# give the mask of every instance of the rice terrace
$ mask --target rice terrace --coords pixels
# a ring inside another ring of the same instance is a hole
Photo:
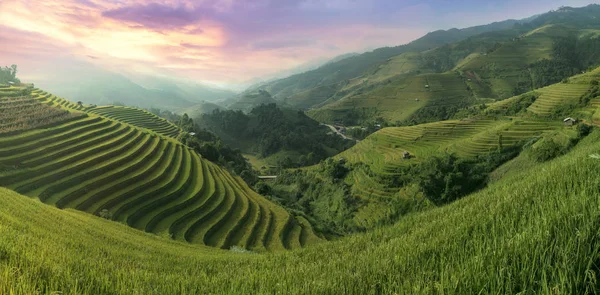
[[[132,2],[55,0],[37,4],[19,0],[0,3],[0,124],[0,294],[600,294],[600,5],[584,2],[512,3],[510,7],[499,1],[451,5],[431,0],[421,2],[422,10],[389,0],[246,4],[241,1]],[[490,24],[470,23],[484,18]]]

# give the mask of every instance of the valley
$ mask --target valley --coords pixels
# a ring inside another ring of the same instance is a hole
[[[336,49],[326,43],[262,39],[263,33],[235,39],[230,27],[218,27],[215,20],[200,24],[195,5],[171,6],[158,3],[128,7],[121,3],[110,3],[119,9],[99,13],[115,27],[125,21],[128,41],[115,48],[100,58],[85,54],[92,61],[73,63],[69,57],[48,58],[36,71],[60,62],[65,65],[41,80],[22,80],[17,64],[0,68],[0,294],[600,294],[600,119],[600,4],[574,8],[566,6],[528,18],[433,32],[399,46],[379,48],[362,53],[342,54],[325,63],[320,59],[278,73],[294,73],[284,78],[255,77],[252,81],[264,81],[236,91],[175,74],[195,76],[209,69],[211,78],[236,80],[272,66],[260,58],[292,64],[295,57]],[[115,71],[131,52],[136,54],[130,67]],[[285,27],[291,37],[301,28],[276,23],[268,28]],[[276,10],[293,24],[287,5]],[[219,6],[220,12],[205,10],[202,19],[229,9]],[[94,2],[79,6],[80,12],[100,4]],[[313,7],[306,3],[295,12]],[[50,89],[73,95],[63,97]],[[149,74],[154,66],[161,74]],[[355,42],[367,40],[357,34]]]

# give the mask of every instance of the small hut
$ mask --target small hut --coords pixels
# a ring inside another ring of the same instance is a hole
[[[569,117],[563,120],[564,125],[567,126],[573,126],[577,124],[577,120],[573,118]]]
[[[410,153],[408,151],[404,151],[403,154],[403,159],[410,159],[411,157]]]

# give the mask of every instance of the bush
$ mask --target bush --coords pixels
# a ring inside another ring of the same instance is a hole
[[[588,135],[589,135],[592,130],[592,126],[585,124],[580,124],[577,126],[577,130],[579,138],[582,138]]]
[[[538,146],[534,146],[532,150],[531,154],[535,160],[539,162],[543,162],[548,161],[555,158],[560,155],[564,152],[564,147],[552,139],[544,139]]]

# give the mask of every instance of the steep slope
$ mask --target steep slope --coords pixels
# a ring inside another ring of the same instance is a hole
[[[569,154],[551,162],[518,172],[513,176],[495,183],[483,191],[447,206],[408,216],[393,226],[296,251],[266,255],[246,255],[181,243],[141,233],[124,226],[71,210],[62,211],[0,188],[0,273],[0,294],[60,293],[65,294],[118,294],[127,293],[188,294],[192,293],[215,294],[246,293],[267,294],[280,293],[315,294],[368,294],[376,292],[387,294],[428,294],[441,292],[455,294],[541,294],[558,292],[568,294],[594,294],[598,292],[596,278],[600,273],[600,241],[598,237],[598,220],[600,204],[598,196],[600,160],[588,157],[599,152],[600,133],[596,132]]]
[[[280,207],[268,201],[251,190],[244,181],[200,156],[179,142],[162,134],[173,136],[179,132],[177,128],[146,112],[129,108],[91,108],[86,115],[56,122],[27,131],[0,136],[0,185],[61,208],[72,208],[120,221],[141,230],[171,237],[178,240],[222,248],[234,246],[258,250],[289,249],[304,245],[297,234],[313,235],[310,228]],[[51,108],[59,107],[71,111],[76,108],[87,112],[86,107],[34,90],[31,98]],[[11,98],[0,98],[0,114],[11,107]]]
[[[271,82],[261,88],[271,93],[277,100],[281,101],[295,94],[315,88],[337,84],[356,77],[362,74],[369,69],[375,67],[389,59],[400,54],[408,52],[419,52],[437,47],[448,43],[452,43],[481,33],[509,28],[519,22],[514,20],[507,20],[507,21],[463,29],[453,29],[446,31],[441,30],[429,33],[423,37],[408,44],[395,47],[380,48],[373,51],[365,53],[325,65],[317,69],[283,79]],[[306,107],[307,103],[302,106]]]
[[[600,46],[600,23],[589,15],[600,18],[600,12],[595,4],[584,8],[560,10],[543,15],[545,20],[517,26],[510,29],[480,34],[461,41],[418,53],[405,53],[389,59],[385,62],[355,78],[342,83],[339,87],[318,87],[290,97],[286,101],[307,103],[304,107],[313,102],[323,99],[321,104],[314,105],[309,114],[320,121],[328,122],[343,121],[347,124],[354,125],[378,118],[391,122],[416,123],[429,122],[448,118],[460,108],[472,104],[505,99],[529,91],[547,86],[600,64],[600,56],[597,50]],[[441,98],[445,100],[456,95],[461,98],[450,103],[443,109],[434,104],[426,103],[431,98],[423,98],[424,93],[417,93],[409,86],[419,79],[419,92],[427,92],[424,79],[433,73],[454,76],[454,80],[445,79],[444,92],[439,93],[437,101]],[[451,90],[462,88],[462,93],[456,93]],[[583,17],[575,22],[570,19]],[[563,19],[563,14],[571,16]]]
[[[485,109],[473,108],[474,113],[462,119],[442,121],[406,127],[395,127],[385,128],[373,134],[335,157],[356,165],[353,170],[344,180],[351,186],[352,194],[361,198],[367,205],[360,209],[354,218],[358,222],[368,227],[378,220],[388,210],[386,200],[398,198],[413,206],[422,200],[422,194],[412,186],[394,184],[393,179],[400,179],[406,172],[406,168],[424,162],[434,156],[452,153],[463,159],[471,159],[499,150],[522,145],[531,139],[548,136],[568,140],[576,133],[574,127],[565,127],[562,120],[566,117],[579,118],[589,123],[597,121],[600,102],[600,92],[598,85],[600,78],[600,68],[588,73],[569,78],[568,82],[555,84],[524,95],[534,99],[526,104],[518,100],[524,96],[519,96],[489,105]],[[410,159],[405,158],[405,152],[409,153]]]

